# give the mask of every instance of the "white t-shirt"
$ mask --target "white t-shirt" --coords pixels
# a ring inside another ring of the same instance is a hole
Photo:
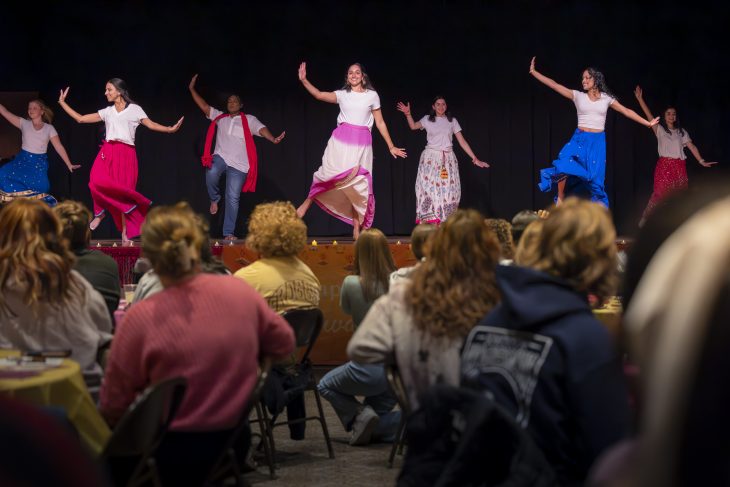
[[[454,134],[462,130],[456,118],[452,117],[451,123],[446,116],[436,116],[434,122],[429,121],[429,116],[425,115],[420,121],[422,128],[426,130],[427,136],[427,144],[426,148],[437,150],[448,150],[452,148],[452,139]]]
[[[105,123],[106,129],[106,141],[119,141],[130,145],[134,145],[135,137],[135,132],[142,119],[149,118],[140,106],[136,104],[128,104],[126,108],[119,113],[113,104],[97,112]]]
[[[602,91],[599,99],[595,101],[591,100],[587,93],[575,90],[573,90],[573,100],[577,109],[578,123],[578,127],[600,130],[604,130],[607,111],[609,106],[616,100]]]
[[[227,165],[239,171],[246,173],[249,171],[249,163],[246,149],[241,117],[237,115],[233,117],[224,117],[217,122],[216,144],[214,154],[218,155],[225,161]],[[247,121],[252,135],[261,136],[259,132],[266,127],[254,116],[246,114]],[[212,120],[223,113],[220,110],[210,107],[209,119]]]
[[[380,101],[379,96],[375,90],[367,90],[364,92],[337,90],[335,92],[340,109],[340,113],[337,119],[337,124],[344,123],[360,126],[366,126],[372,130],[374,119],[372,111],[380,108]]]
[[[686,130],[683,131],[684,136],[676,129],[670,129],[671,134],[668,134],[661,125],[657,125],[656,135],[658,142],[658,153],[660,157],[663,157],[675,159],[686,160],[686,156],[684,149],[691,140],[690,136]]]
[[[50,138],[58,135],[54,127],[46,122],[39,131],[35,129],[31,120],[20,118],[20,128],[22,136],[22,149],[33,154],[44,154],[47,152],[47,148]]]

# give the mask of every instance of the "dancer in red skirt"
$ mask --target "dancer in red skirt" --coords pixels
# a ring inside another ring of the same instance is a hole
[[[659,202],[672,192],[688,188],[688,179],[686,169],[686,155],[683,148],[687,147],[701,165],[708,168],[717,162],[709,162],[702,158],[698,149],[693,143],[689,135],[679,122],[676,109],[670,106],[664,110],[663,116],[659,124],[652,127],[658,141],[658,150],[659,158],[655,166],[653,192],[639,224],[641,227],[646,219],[653,211]],[[643,111],[648,118],[653,118],[652,113],[643,98],[643,92],[640,86],[636,86],[634,93]]]
[[[89,184],[94,206],[94,217],[90,224],[91,231],[96,229],[107,212],[111,215],[117,227],[121,232],[123,244],[127,245],[130,239],[140,235],[140,230],[151,201],[135,190],[138,174],[138,163],[134,144],[136,128],[141,124],[152,130],[165,133],[175,133],[183,122],[183,116],[172,126],[164,126],[150,120],[142,108],[131,100],[125,82],[117,77],[106,82],[105,97],[113,104],[92,114],[81,115],[70,107],[65,101],[69,91],[69,87],[60,91],[59,104],[78,123],[94,123],[104,121],[106,129],[105,139],[91,169]]]

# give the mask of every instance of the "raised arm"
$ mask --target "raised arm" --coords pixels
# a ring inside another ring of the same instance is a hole
[[[639,85],[637,85],[634,91],[635,96],[638,102],[647,119],[650,120],[654,118],[654,117],[650,110],[648,106],[645,102],[643,98],[643,91]],[[650,128],[656,133],[658,127],[659,126],[655,125]]]
[[[397,110],[402,112],[406,117],[408,123],[411,130],[419,130],[423,128],[422,124],[420,122],[415,122],[411,115],[410,103],[409,102],[405,104],[401,102],[397,102]]]
[[[535,63],[536,57],[533,57],[530,64],[529,73],[539,81],[563,96],[569,99],[573,100],[573,91],[538,72],[535,67]]]
[[[148,118],[141,119],[140,123],[151,130],[164,133],[173,133],[178,131],[185,117],[181,117],[173,126],[164,126],[155,122]]]
[[[487,168],[491,166],[489,164],[478,159],[472,150],[468,143],[463,136],[461,131],[455,133],[455,136],[459,144],[466,153],[470,156],[473,163],[477,166],[483,168]]]
[[[97,123],[103,121],[98,113],[94,113],[82,115],[77,112],[70,107],[65,101],[69,91],[70,87],[68,87],[64,90],[60,90],[59,99],[58,101],[60,105],[64,110],[68,114],[78,123]]]
[[[713,165],[717,164],[717,162],[710,162],[706,161],[701,155],[697,147],[690,140],[686,145],[686,146],[697,160],[699,164],[705,167],[710,167]]]
[[[381,108],[377,108],[379,109],[372,110],[376,126],[381,135],[388,146],[389,150],[391,154],[394,158],[400,157],[404,158],[407,157],[405,150],[402,148],[397,148],[394,144],[391,139],[388,131],[387,126],[382,116]]]
[[[69,171],[72,172],[76,169],[80,168],[82,165],[75,165],[71,162],[65,149],[60,140],[59,136],[56,135],[50,138],[50,141],[54,148],[66,165]]]
[[[6,120],[17,128],[20,128],[20,124],[21,118],[17,116],[9,111],[0,103],[0,113]]]
[[[205,115],[206,117],[210,117],[210,105],[196,92],[195,85],[199,74],[195,74],[189,84],[189,89],[193,99],[197,105]]]
[[[285,131],[275,138],[267,127],[264,127],[259,130],[259,135],[274,144],[278,144],[285,136]]]
[[[336,104],[337,102],[336,94],[333,92],[323,92],[319,90],[315,87],[307,80],[306,75],[306,62],[301,62],[298,72],[298,76],[300,81],[308,92],[315,98],[318,100],[323,101],[330,103]]]
[[[643,118],[636,113],[632,110],[627,108],[622,105],[615,99],[609,106],[618,112],[630,119],[635,121],[640,124],[648,128],[652,128],[657,125],[659,121],[659,117],[657,117],[652,120],[648,120]]]

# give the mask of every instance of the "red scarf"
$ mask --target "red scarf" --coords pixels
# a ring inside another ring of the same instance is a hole
[[[245,146],[249,164],[249,171],[247,175],[246,180],[242,188],[242,192],[254,192],[256,188],[257,176],[257,154],[252,134],[250,130],[246,116],[243,112],[239,112],[241,119],[244,136]],[[224,117],[232,115],[224,113],[212,120],[207,132],[203,155],[201,159],[203,167],[211,168],[213,157],[211,153],[212,142],[218,120]]]

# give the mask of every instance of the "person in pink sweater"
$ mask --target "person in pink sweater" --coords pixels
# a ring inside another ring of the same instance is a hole
[[[265,356],[276,358],[285,357],[295,349],[293,330],[282,317],[269,308],[264,299],[247,283],[232,276],[204,274],[199,272],[200,252],[203,236],[196,222],[196,216],[185,203],[172,207],[157,207],[149,213],[142,230],[142,251],[149,258],[165,289],[131,308],[117,328],[110,353],[100,399],[101,414],[113,425],[147,386],[172,377],[184,377],[188,384],[187,392],[157,456],[163,484],[178,485],[170,476],[181,477],[187,486],[202,483],[210,462],[214,461],[230,431],[239,420],[256,380],[258,361]]]

